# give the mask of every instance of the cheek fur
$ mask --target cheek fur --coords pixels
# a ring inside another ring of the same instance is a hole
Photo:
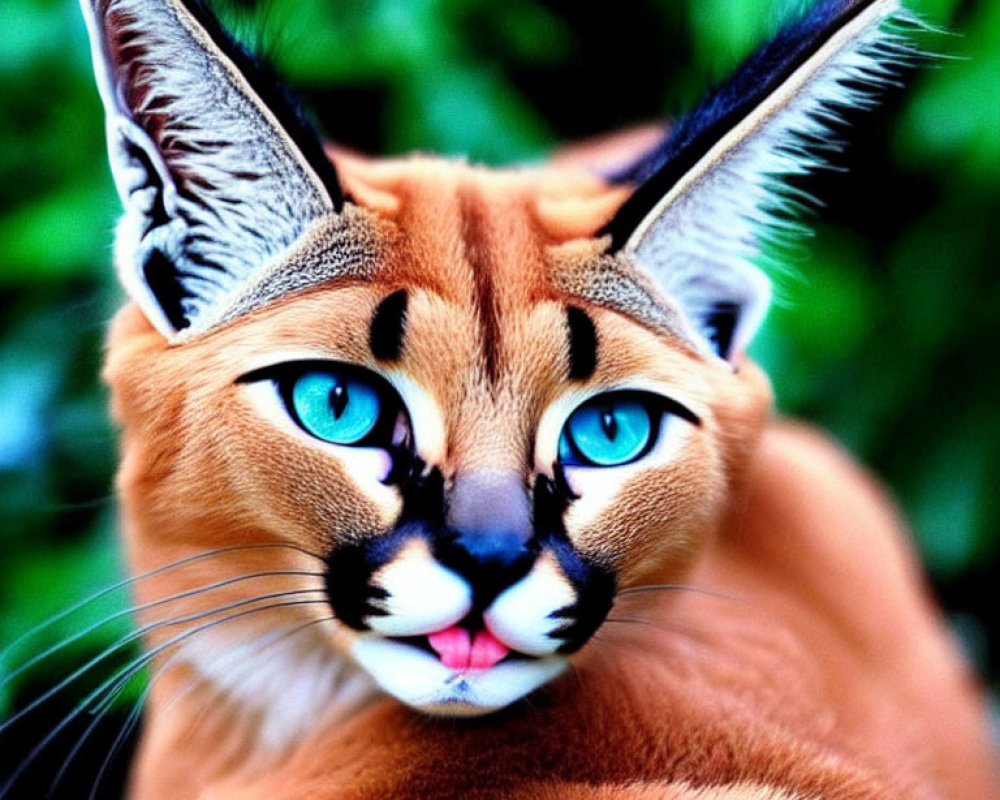
[[[635,462],[617,467],[599,467],[569,466],[564,469],[565,479],[570,489],[576,496],[567,513],[567,524],[576,529],[588,528],[596,524],[597,520],[609,512],[618,513],[622,504],[623,491],[628,485],[645,480],[653,473],[659,474],[662,469],[685,457],[689,449],[697,448],[691,424],[668,416],[663,422],[657,443],[649,454]]]
[[[583,553],[593,554],[614,567],[620,586],[626,586],[654,575],[678,574],[686,568],[693,556],[696,546],[712,525],[723,486],[713,451],[699,446],[679,461],[655,468],[632,471],[609,491],[606,486],[600,498],[580,505],[584,498],[574,501],[566,512],[566,529],[573,543]]]
[[[383,449],[339,446],[320,441],[300,429],[289,416],[272,384],[268,380],[239,387],[247,402],[240,404],[231,416],[239,421],[240,432],[232,431],[234,451],[243,456],[237,470],[246,482],[264,484],[271,503],[285,506],[296,517],[309,514],[313,509],[328,521],[322,527],[342,531],[340,522],[347,522],[349,531],[359,524],[371,530],[381,530],[389,527],[399,514],[401,503],[398,492],[383,482],[392,468],[391,458]]]
[[[248,436],[235,446],[230,466],[238,482],[241,496],[256,506],[258,513],[277,534],[284,535],[292,528],[313,539],[342,539],[388,529],[399,515],[401,502],[397,491],[374,480],[358,481],[336,460],[307,448],[291,446],[272,430],[258,430],[256,436]]]

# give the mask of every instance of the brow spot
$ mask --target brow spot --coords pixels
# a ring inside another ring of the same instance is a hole
[[[383,361],[395,361],[401,356],[405,332],[408,297],[406,290],[399,290],[389,295],[378,304],[372,319],[369,334],[369,343],[371,351],[376,358]]]
[[[589,315],[582,309],[571,305],[567,310],[567,324],[569,332],[569,376],[571,380],[585,380],[591,377],[596,369],[598,344],[595,326]]]

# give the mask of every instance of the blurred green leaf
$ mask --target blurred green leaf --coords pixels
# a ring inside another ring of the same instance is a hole
[[[789,5],[776,0],[735,3],[728,0],[702,0],[688,4],[695,52],[702,63],[709,65],[717,77],[721,77],[768,35],[774,32],[783,16],[780,12]]]
[[[422,141],[435,140],[437,152],[456,155],[467,155],[476,161],[495,164],[527,159],[540,155],[549,140],[543,125],[528,108],[511,95],[501,78],[491,71],[480,68],[446,70],[430,68],[412,77],[412,82],[391,110],[389,120],[398,123],[390,126],[397,133],[389,137],[390,149],[400,151],[416,149]]]
[[[946,58],[918,78],[918,88],[901,119],[894,147],[902,163],[911,169],[932,170],[954,181],[996,184],[1000,174],[1000,30],[1000,4],[983,2],[972,7],[970,18],[960,34],[948,37],[935,36],[930,46],[937,52],[944,52]]]
[[[85,274],[99,277],[108,271],[111,260],[112,221],[120,206],[118,200],[106,183],[87,180],[67,185],[35,201],[16,209],[0,220],[0,250],[3,254],[4,262],[0,275],[0,286],[6,283],[32,281]]]

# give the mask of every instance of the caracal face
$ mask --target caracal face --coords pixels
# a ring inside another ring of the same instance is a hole
[[[119,414],[148,441],[162,441],[172,463],[204,462],[215,491],[179,472],[155,482],[129,477],[125,486],[146,519],[134,549],[148,551],[165,538],[204,548],[214,541],[288,542],[322,559],[322,582],[334,620],[327,623],[331,653],[345,649],[386,691],[423,710],[454,714],[484,713],[505,706],[557,675],[600,627],[620,590],[643,583],[673,582],[682,576],[723,504],[738,456],[750,449],[770,406],[766,382],[749,362],[738,368],[666,331],[657,331],[564,291],[550,277],[559,270],[585,271],[607,259],[597,249],[560,242],[540,229],[537,208],[547,184],[539,174],[500,176],[443,162],[411,189],[410,164],[399,164],[394,203],[375,210],[384,241],[372,280],[357,285],[317,287],[178,347],[169,347],[147,329],[140,349],[131,335],[111,352]],[[149,421],[133,398],[174,396],[185,410],[179,419],[155,409]],[[429,240],[424,233],[437,218],[453,221]],[[341,392],[341,415],[329,414],[331,392]],[[357,195],[373,189],[356,165]]]
[[[468,715],[501,709],[561,673],[574,653],[587,646],[624,590],[681,579],[713,529],[767,417],[771,398],[764,378],[742,355],[766,312],[770,287],[756,261],[783,201],[778,175],[799,174],[817,163],[809,145],[829,134],[823,121],[838,104],[863,103],[905,55],[905,43],[885,25],[901,13],[891,0],[823,6],[783,32],[640,161],[607,178],[567,166],[495,172],[426,157],[374,162],[324,149],[300,117],[198,4],[177,0],[84,0],[115,181],[125,207],[115,248],[119,275],[132,300],[112,328],[106,373],[124,438],[120,483],[126,544],[135,574],[182,562],[189,568],[156,572],[138,585],[151,653],[186,667],[269,719],[283,715],[301,728],[317,708],[365,693],[339,668],[347,659],[384,690],[422,711]],[[186,591],[186,615],[168,619],[166,598]]]

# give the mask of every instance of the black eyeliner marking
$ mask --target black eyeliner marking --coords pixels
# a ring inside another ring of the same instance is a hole
[[[564,466],[558,459],[552,464],[553,480],[546,479],[551,495],[560,498],[559,515],[563,512],[570,502],[577,500],[580,496],[573,492],[566,478]],[[536,490],[542,488],[541,479],[546,476],[540,476],[539,481],[536,485]],[[537,503],[536,505],[536,515],[538,514]]]
[[[573,380],[585,380],[591,377],[596,368],[597,358],[597,336],[595,327],[592,320],[584,310],[571,305],[567,310],[567,322],[569,330],[569,377]]]
[[[402,352],[405,328],[408,297],[405,290],[399,290],[387,296],[377,307],[370,326],[369,343],[372,353],[378,360],[393,361],[399,358]]]
[[[681,418],[693,425],[697,427],[701,426],[701,419],[692,411],[685,406],[670,398],[666,397],[661,397],[657,399],[664,411]]]

